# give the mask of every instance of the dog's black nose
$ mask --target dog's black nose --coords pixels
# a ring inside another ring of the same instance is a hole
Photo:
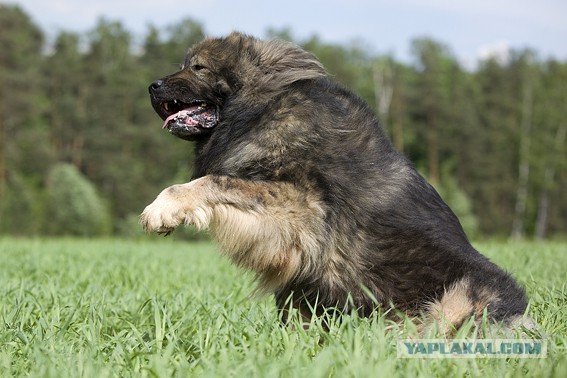
[[[163,84],[164,83],[163,80],[160,79],[153,82],[148,88],[150,93],[159,89]]]

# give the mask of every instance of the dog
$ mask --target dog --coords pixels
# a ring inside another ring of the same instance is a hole
[[[278,40],[262,40],[235,32],[223,38],[207,38],[188,50],[183,67],[179,71],[154,82],[149,87],[152,106],[164,121],[163,128],[178,137],[195,143],[194,174],[190,182],[165,188],[141,215],[141,223],[147,232],[169,233],[180,225],[192,224],[200,229],[209,229],[223,251],[237,266],[256,272],[261,292],[273,293],[284,322],[292,310],[306,321],[332,308],[367,316],[378,310],[394,309],[425,320],[423,324],[443,322],[446,329],[457,329],[469,318],[481,319],[485,311],[491,321],[509,324],[522,317],[527,307],[526,293],[512,277],[473,248],[454,213],[407,159],[393,147],[369,106],[359,97],[331,79],[322,65],[312,54],[291,43]]]

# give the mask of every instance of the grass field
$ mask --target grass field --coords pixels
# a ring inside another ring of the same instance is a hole
[[[0,376],[65,377],[185,377],[189,376],[302,377],[443,377],[450,376],[517,377],[567,377],[567,243],[483,243],[476,246],[494,261],[512,272],[527,289],[531,300],[529,313],[548,335],[548,357],[543,359],[397,359],[396,342],[404,334],[378,315],[370,320],[347,317],[328,332],[321,331],[319,327],[292,331],[279,325],[272,297],[257,298],[250,295],[254,288],[252,277],[231,266],[209,243],[191,244],[166,239],[145,241],[49,239],[0,239]]]

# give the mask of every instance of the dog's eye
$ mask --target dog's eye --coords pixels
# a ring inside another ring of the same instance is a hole
[[[206,69],[206,67],[202,65],[194,64],[196,65],[192,65],[191,68],[194,71],[200,71],[204,69]]]

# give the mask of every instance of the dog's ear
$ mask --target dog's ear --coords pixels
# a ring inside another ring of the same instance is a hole
[[[233,92],[243,90],[247,93],[247,96],[256,97],[258,101],[270,99],[293,83],[302,80],[315,79],[327,75],[326,70],[314,55],[289,42],[277,39],[266,41],[260,40],[239,32],[233,32],[224,38],[209,40],[209,48],[217,53],[211,55],[211,59],[221,60],[217,56],[222,57],[222,63],[219,73],[225,80],[226,85],[222,88],[217,86],[217,90],[229,90]]]
[[[255,39],[254,37],[253,37],[240,32],[234,31],[233,31],[226,37],[226,41],[232,44],[242,44],[246,41],[256,40]]]
[[[215,88],[217,93],[221,96],[227,96],[231,94],[234,91],[238,89],[238,86],[234,84],[232,86],[223,78],[219,78],[219,79],[216,84]]]
[[[263,41],[257,40],[255,45],[259,60],[259,65],[264,68],[265,72],[266,80],[271,81],[271,85],[277,84],[281,88],[300,80],[314,79],[323,76],[327,74],[325,69],[315,56],[296,45],[290,42],[274,39],[275,40]]]

